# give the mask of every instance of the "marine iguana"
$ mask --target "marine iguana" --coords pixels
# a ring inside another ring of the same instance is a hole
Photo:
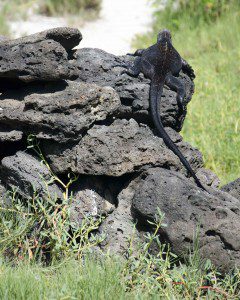
[[[146,49],[138,49],[135,53],[130,55],[136,56],[133,66],[129,69],[124,70],[122,73],[126,73],[132,76],[137,77],[141,71],[147,78],[151,79],[150,96],[150,110],[153,121],[158,133],[165,143],[174,154],[178,156],[180,160],[200,188],[205,189],[196,175],[189,163],[178,148],[171,139],[165,130],[162,123],[160,115],[160,102],[164,84],[165,84],[177,92],[177,102],[180,110],[183,110],[182,102],[185,96],[185,87],[177,77],[179,76],[179,72],[182,70],[189,75],[189,77],[193,79],[195,77],[194,72],[190,65],[184,60],[173,46],[170,31],[166,29],[160,31],[157,38],[157,43]]]

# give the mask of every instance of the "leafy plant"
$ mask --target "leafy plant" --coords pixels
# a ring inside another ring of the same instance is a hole
[[[72,256],[79,258],[86,252],[99,243],[104,239],[104,235],[96,235],[92,233],[97,230],[102,220],[102,217],[97,218],[85,217],[82,221],[80,226],[71,220],[71,209],[72,195],[69,195],[69,186],[78,178],[75,176],[69,176],[69,181],[66,185],[53,173],[49,165],[42,154],[38,141],[31,135],[28,140],[29,144],[29,148],[34,150],[42,160],[49,170],[52,175],[50,182],[45,182],[46,188],[53,181],[58,182],[64,190],[63,201],[58,201],[50,197],[41,198],[36,192],[31,199],[27,201],[19,196],[16,190],[8,194],[11,202],[9,207],[0,206],[0,250],[6,255],[11,258],[16,257],[18,261],[25,258],[36,261],[42,261],[50,263],[65,257]]]

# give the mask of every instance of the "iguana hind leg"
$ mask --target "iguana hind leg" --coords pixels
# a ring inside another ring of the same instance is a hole
[[[187,74],[192,80],[196,77],[193,69],[191,66],[192,65],[189,65],[187,61],[182,58],[182,68],[183,72]]]
[[[183,111],[183,100],[185,96],[185,88],[181,81],[177,78],[170,74],[166,77],[165,83],[167,86],[176,92],[177,92],[177,98],[176,96],[177,101],[180,111]]]

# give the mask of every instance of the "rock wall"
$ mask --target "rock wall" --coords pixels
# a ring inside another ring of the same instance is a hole
[[[58,28],[16,40],[0,41],[0,159],[0,189],[2,202],[7,189],[17,187],[20,194],[27,199],[36,191],[43,197],[45,193],[43,180],[51,178],[48,170],[31,151],[27,151],[27,139],[30,133],[37,137],[45,157],[56,175],[65,179],[70,172],[80,176],[70,189],[73,194],[72,217],[79,225],[84,214],[95,216],[104,214],[106,217],[98,231],[106,233],[106,240],[99,246],[104,250],[109,250],[114,253],[123,254],[128,246],[128,239],[136,222],[138,230],[135,235],[135,244],[143,239],[142,228],[148,231],[152,230],[146,220],[153,219],[158,207],[165,215],[166,226],[159,233],[161,241],[170,243],[173,252],[179,255],[187,254],[193,243],[196,228],[199,228],[200,250],[202,257],[211,259],[219,269],[225,271],[239,265],[240,235],[238,234],[240,207],[238,182],[229,184],[221,190],[217,189],[219,182],[217,176],[210,171],[203,168],[203,162],[201,153],[183,140],[179,133],[182,127],[186,114],[186,108],[194,93],[194,84],[187,74],[181,72],[180,79],[186,87],[186,96],[184,100],[184,113],[180,113],[176,101],[176,93],[168,88],[163,89],[161,115],[166,130],[188,160],[209,192],[199,189],[187,174],[179,159],[166,147],[162,139],[156,135],[149,113],[149,93],[150,81],[141,74],[136,79],[121,73],[125,65],[133,64],[133,58],[129,55],[118,57],[98,49],[73,49],[81,40],[81,34],[78,30],[69,28]],[[62,190],[56,183],[52,183],[49,188],[50,195],[61,200]]]

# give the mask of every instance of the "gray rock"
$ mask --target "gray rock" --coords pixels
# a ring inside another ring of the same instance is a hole
[[[194,237],[198,230],[199,250],[203,259],[211,259],[212,263],[222,272],[227,272],[236,266],[240,267],[240,238],[239,234],[240,218],[240,201],[223,192],[209,188],[211,195],[206,192],[201,190],[182,175],[173,171],[159,168],[150,169],[141,176],[141,179],[136,189],[132,204],[132,210],[139,223],[143,225],[147,225],[147,220],[153,220],[158,208],[165,214],[164,222],[167,226],[161,228],[160,237],[164,242],[170,243],[172,251],[180,256],[189,254],[187,253],[193,246]]]
[[[145,168],[153,166],[162,166],[186,172],[179,159],[166,147],[161,138],[154,136],[151,130],[145,125],[140,125],[133,119],[129,120],[116,120],[110,126],[98,125],[94,125],[76,146],[70,147],[64,144],[62,148],[57,144],[47,145],[44,150],[54,172],[58,173],[73,172],[78,174],[99,175],[104,175],[118,177],[124,174],[138,172]],[[196,158],[195,168],[201,166],[202,162],[199,158],[199,152],[191,149],[191,156]],[[189,151],[189,146],[186,144],[181,148],[184,153]]]
[[[52,81],[76,77],[76,69],[69,60],[67,51],[71,50],[75,46],[81,41],[81,34],[77,29],[65,28],[56,28],[22,38],[14,40],[0,41],[0,77],[13,79],[18,79],[24,82],[39,81]]]
[[[212,172],[212,171],[208,169],[201,168],[197,170],[196,174],[200,181],[206,185],[210,186],[214,188],[218,188],[220,184],[220,180],[217,175]]]
[[[119,98],[116,92],[110,87],[100,87],[94,84],[89,84],[78,82],[73,82],[69,81],[68,83],[59,83],[55,85],[56,90],[53,89],[54,85],[45,85],[35,88],[23,88],[19,90],[13,91],[4,99],[0,101],[0,131],[1,125],[6,126],[8,123],[12,129],[11,134],[4,131],[0,133],[0,139],[11,140],[15,140],[20,139],[23,131],[25,135],[34,134],[41,139],[48,139],[62,143],[70,141],[77,141],[81,139],[81,134],[85,132],[94,122],[103,121],[117,109],[120,104]]]
[[[3,206],[7,203],[5,202],[9,202],[7,193],[7,189],[6,189],[4,184],[0,181],[0,206]]]
[[[234,181],[227,184],[223,186],[222,186],[221,190],[228,193],[234,197],[240,200],[240,178],[239,178],[235,180]]]
[[[79,226],[80,226],[83,219],[90,216],[93,217],[99,217],[99,216],[104,214],[111,213],[114,209],[114,208],[109,202],[109,206],[107,201],[103,198],[96,192],[93,190],[89,189],[85,189],[78,192],[73,196],[73,200],[71,206],[71,218],[72,222],[73,222]]]
[[[131,242],[133,254],[137,249],[139,243],[143,240],[141,234],[136,230],[135,226],[135,222],[132,216],[131,211],[131,202],[135,192],[134,188],[136,184],[134,180],[122,190],[118,197],[118,206],[104,221],[100,226],[99,231],[105,235],[105,239],[100,246],[102,250],[111,254],[116,254],[121,256],[126,255],[130,245],[130,240]]]
[[[3,142],[1,143],[8,142],[13,142],[20,141],[22,139],[23,133],[21,131],[15,130],[4,130],[0,129],[0,143]]]
[[[98,218],[100,216],[109,214],[113,212],[115,208],[116,200],[116,196],[119,184],[114,182],[108,181],[107,182],[101,177],[92,176],[87,178],[81,177],[75,182],[71,188],[72,199],[71,208],[71,219],[75,224],[80,225],[83,219],[90,216]]]
[[[172,140],[177,146],[187,160],[195,171],[198,172],[202,169],[203,164],[203,158],[201,152],[196,148],[195,148],[188,143],[184,141],[181,135],[170,127],[165,128],[166,131]],[[181,165],[182,169],[182,172],[184,172],[184,174],[188,174],[185,168]],[[193,180],[194,181],[192,177],[191,180]]]
[[[134,118],[143,123],[152,123],[148,113],[149,103],[149,94],[150,80],[143,77],[142,73],[138,78],[133,78],[126,74],[120,75],[124,64],[130,66],[133,62],[134,58],[130,56],[126,56],[118,57],[99,49],[83,48],[76,51],[76,63],[79,70],[78,80],[86,82],[95,83],[101,86],[109,85],[114,88],[119,94],[122,104],[117,111],[120,118]],[[162,99],[161,112],[162,121],[165,126],[171,127],[178,131],[182,128],[183,123],[186,113],[180,114],[176,100],[176,93],[166,88],[164,88]],[[186,88],[186,97],[183,103],[185,109],[187,104],[191,99],[193,93],[194,87],[193,83],[187,75],[180,73],[180,80],[183,81]]]
[[[57,199],[62,199],[63,195],[60,189],[52,180],[52,176],[47,167],[38,160],[30,155],[24,152],[19,151],[13,156],[6,157],[2,160],[2,164],[0,170],[0,177],[3,182],[11,189],[17,189],[18,193],[25,198],[31,198],[36,192],[40,197],[44,197],[48,198],[48,193],[52,200]]]
[[[59,43],[60,44],[67,50],[71,50],[72,49],[79,44],[82,39],[82,35],[79,30],[75,28],[63,27],[57,27],[27,36],[16,39],[10,40],[7,38],[5,36],[3,42],[0,43],[0,47],[6,45],[5,41],[8,40],[8,45],[12,46],[16,46],[22,44],[32,44],[43,41],[48,40],[52,40]]]

